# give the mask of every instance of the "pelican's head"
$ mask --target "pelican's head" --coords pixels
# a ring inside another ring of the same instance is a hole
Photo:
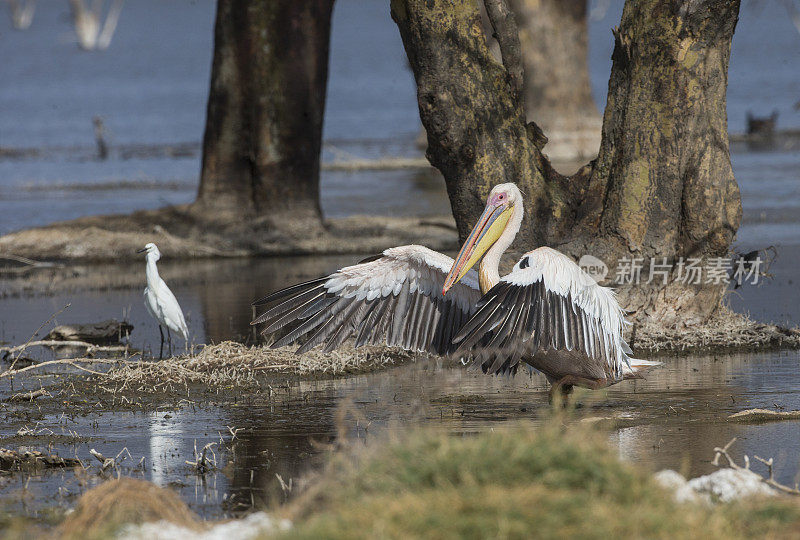
[[[501,236],[509,226],[509,221],[512,216],[516,207],[522,208],[522,194],[514,182],[496,185],[491,191],[484,211],[459,252],[444,284],[443,295],[469,271]],[[514,225],[519,228],[522,212],[518,212],[519,220],[515,220]]]
[[[148,258],[152,255],[156,260],[160,259],[161,254],[157,247],[154,243],[147,243],[144,248],[137,251],[137,253],[146,253]]]

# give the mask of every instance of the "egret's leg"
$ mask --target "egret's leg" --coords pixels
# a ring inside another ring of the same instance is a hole
[[[170,357],[174,356],[173,355],[171,344],[171,335],[169,327],[167,327],[168,344],[168,348]]]
[[[160,347],[159,360],[163,359],[163,351],[164,339],[163,330],[160,324],[159,324],[160,340]]]

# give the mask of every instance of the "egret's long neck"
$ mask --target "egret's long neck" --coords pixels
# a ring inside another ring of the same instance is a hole
[[[513,241],[520,228],[524,212],[522,203],[521,202],[514,205],[512,214],[503,232],[498,239],[490,248],[483,257],[479,266],[479,283],[482,295],[486,293],[499,282],[500,278],[499,271],[499,265],[502,254],[506,251]]]
[[[146,270],[146,274],[147,282],[149,286],[154,284],[158,282],[159,276],[158,270],[156,264],[156,256],[149,254],[147,256]]]

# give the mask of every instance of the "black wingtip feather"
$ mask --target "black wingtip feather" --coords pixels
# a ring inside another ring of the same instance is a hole
[[[258,306],[267,304],[279,299],[296,293],[300,290],[322,283],[330,279],[330,276],[324,276],[319,278],[294,285],[272,293],[252,302],[251,306]]]

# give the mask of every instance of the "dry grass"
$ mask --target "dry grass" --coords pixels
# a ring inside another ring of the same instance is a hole
[[[412,360],[416,355],[399,349],[386,347],[364,347],[356,349],[351,346],[345,346],[328,354],[316,349],[302,355],[294,355],[294,348],[289,347],[275,350],[262,346],[249,346],[228,341],[219,344],[207,346],[196,354],[178,356],[156,361],[129,361],[117,363],[98,379],[98,388],[115,394],[119,391],[132,390],[144,393],[154,393],[166,391],[181,392],[191,386],[202,386],[210,390],[257,388],[276,383],[276,375],[305,376],[336,376],[373,371]],[[635,354],[643,356],[671,353],[746,351],[785,348],[800,348],[800,330],[755,323],[740,315],[723,308],[715,319],[702,326],[683,328],[666,328],[652,322],[636,326],[632,342]]]
[[[259,387],[274,381],[275,374],[302,376],[316,375],[333,376],[372,371],[411,360],[416,355],[395,348],[381,347],[364,347],[356,349],[348,345],[325,355],[318,348],[302,355],[294,355],[294,348],[271,349],[261,346],[248,346],[233,342],[224,342],[219,344],[206,346],[199,354],[178,356],[159,361],[129,362],[112,367],[103,378],[102,384],[107,388],[132,388],[144,392],[157,392],[167,389],[177,389],[192,385],[202,385],[212,389]],[[800,348],[800,330],[756,323],[723,307],[715,319],[702,326],[683,328],[668,328],[652,323],[636,326],[632,344],[637,355],[655,355],[661,353],[718,352],[792,348]]]
[[[195,530],[202,528],[198,519],[178,496],[170,490],[161,488],[149,482],[124,477],[117,480],[110,480],[86,492],[79,500],[73,512],[68,515],[57,531],[57,536],[68,539],[110,538],[116,530],[124,524],[151,522],[165,520]]]
[[[267,375],[282,374],[303,376],[312,375],[326,375],[333,376],[371,371],[411,360],[415,356],[403,351],[381,347],[365,347],[357,349],[345,347],[331,353],[324,354],[317,349],[303,355],[295,355],[292,348],[271,349],[261,346],[247,346],[239,343],[227,341],[216,345],[208,345],[197,355],[184,355],[156,361],[129,362],[113,367],[100,380],[106,389],[113,385],[116,389],[130,388],[143,392],[158,392],[168,389],[182,388],[188,385],[202,385],[212,389],[235,387],[259,387],[273,380]]]
[[[744,315],[736,313],[723,305],[712,319],[701,325],[686,327],[665,327],[657,321],[649,321],[643,324],[637,324],[634,330],[632,347],[637,354],[645,353],[654,354],[669,352],[728,352],[786,348],[791,349],[800,348],[800,330],[781,327],[776,325],[756,323]]]

